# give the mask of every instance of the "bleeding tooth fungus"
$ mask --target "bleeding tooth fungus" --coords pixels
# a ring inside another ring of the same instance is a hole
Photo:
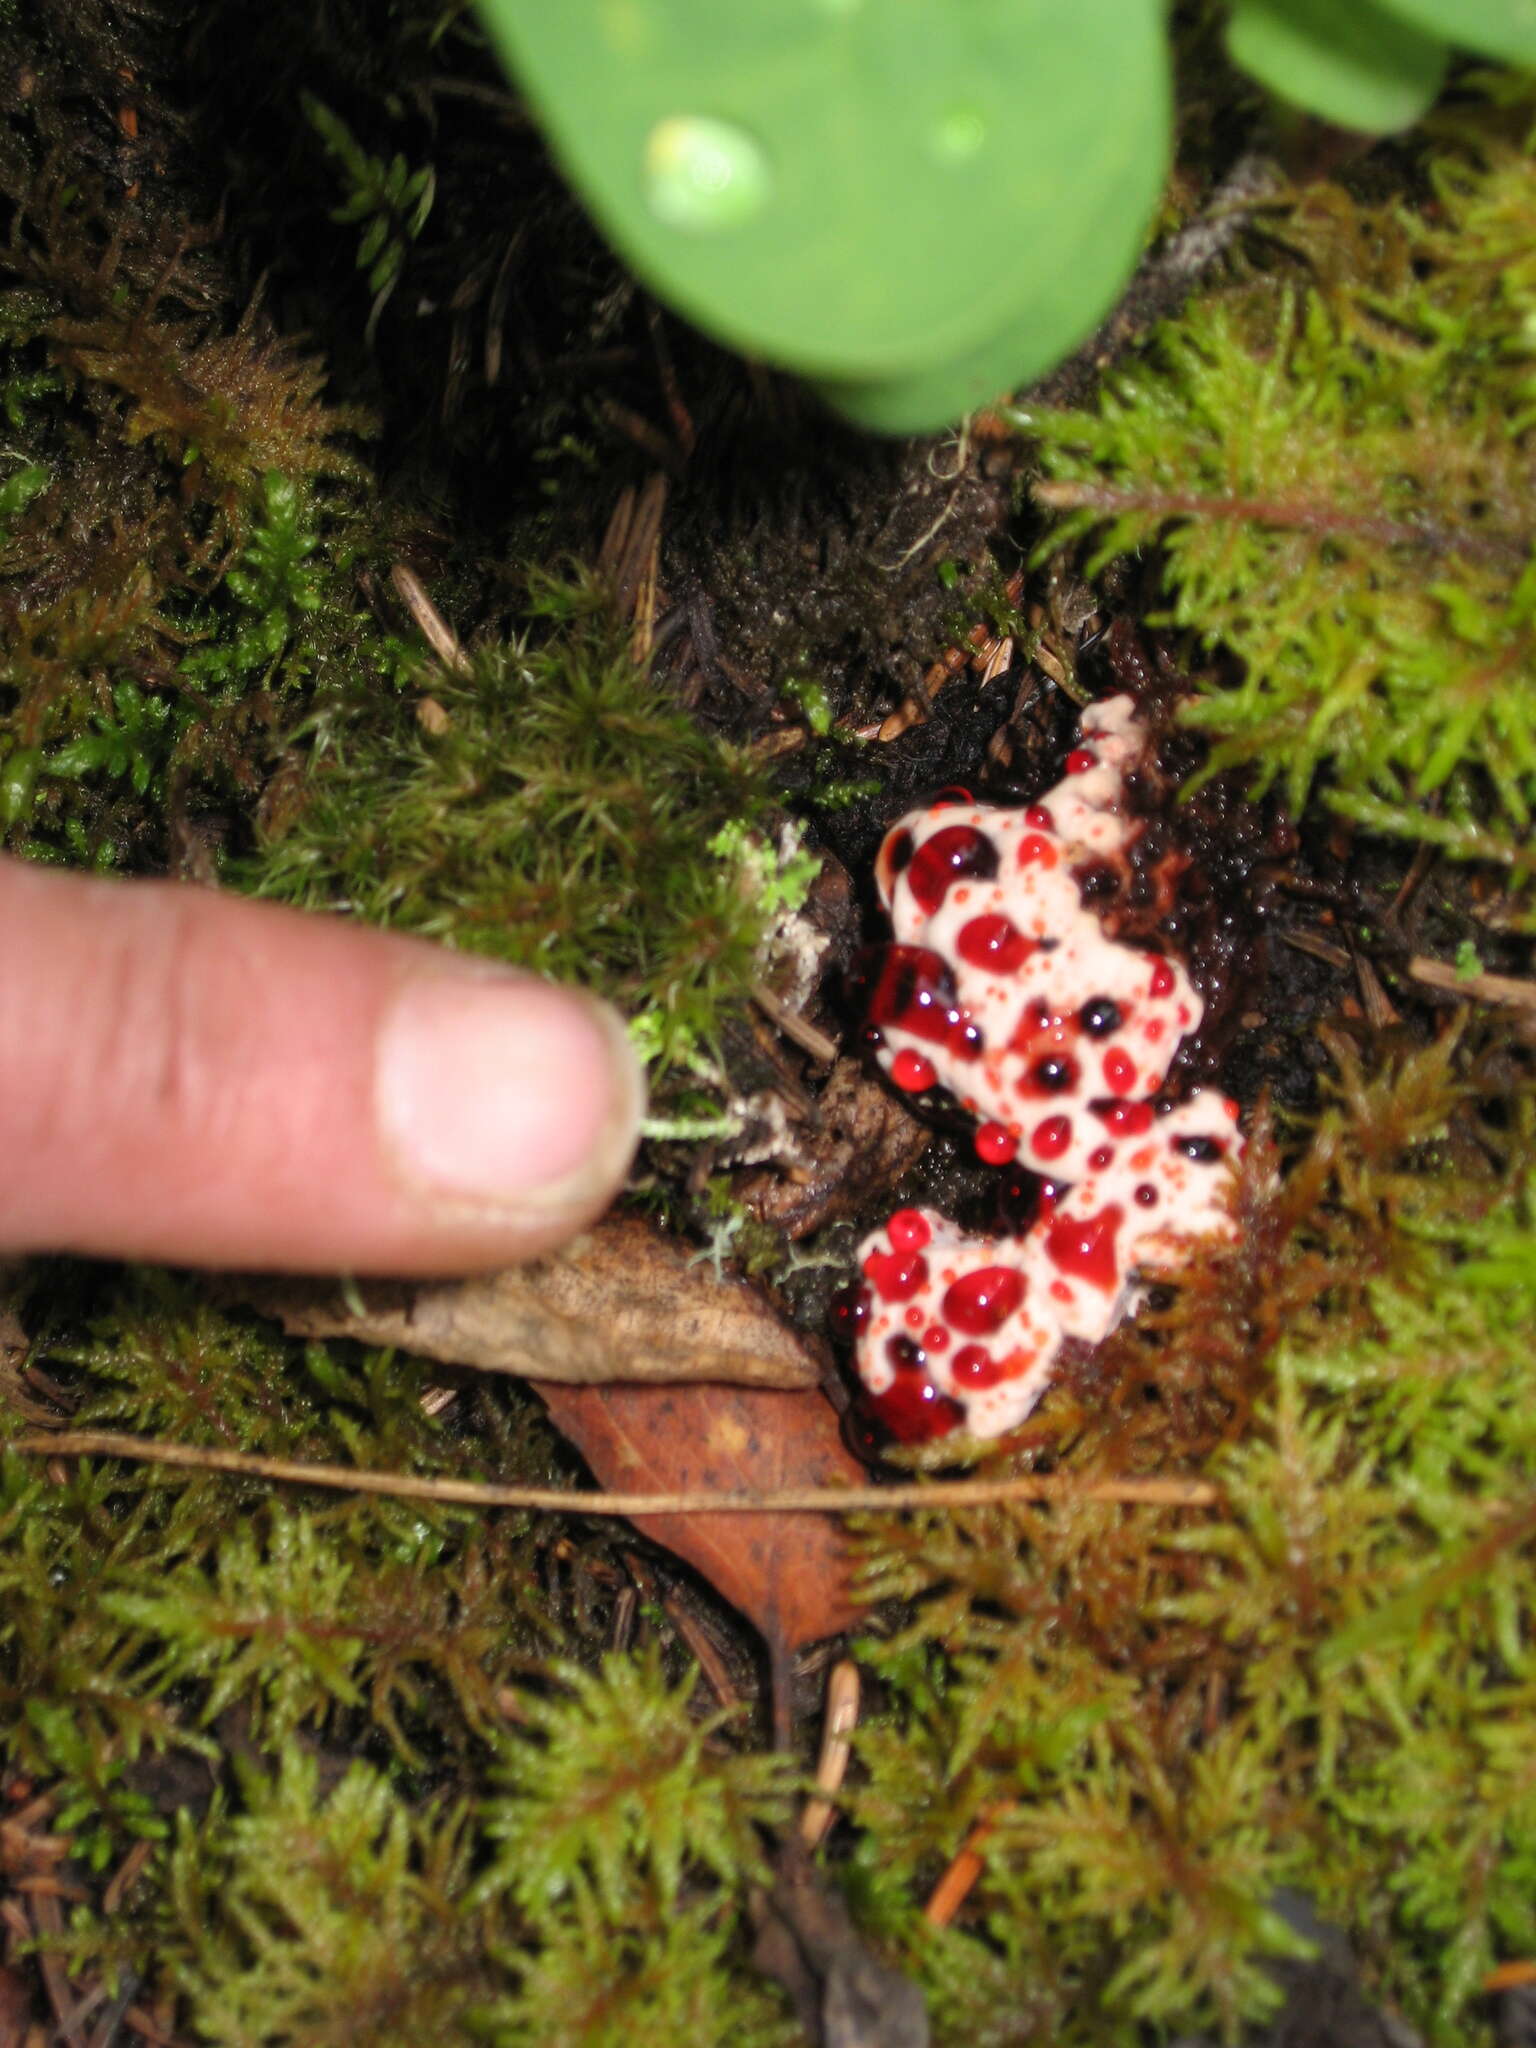
[[[1089,707],[1061,784],[1024,810],[947,800],[901,819],[881,844],[876,879],[894,937],[881,951],[868,996],[869,1039],[893,1084],[916,1094],[943,1087],[977,1119],[976,1153],[990,1165],[1019,1164],[1050,1175],[1035,1222],[1021,1237],[971,1237],[931,1209],[901,1209],[859,1248],[861,1279],[842,1304],[859,1374],[877,1413],[900,1439],[924,1440],[961,1427],[982,1438],[1016,1427],[1041,1397],[1065,1339],[1102,1340],[1136,1303],[1135,1273],[1170,1269],[1187,1237],[1231,1234],[1222,1167],[1242,1154],[1235,1103],[1205,1090],[1170,1108],[1155,1102],[1181,1040],[1200,1025],[1204,1005],[1178,961],[1109,938],[1074,876],[1074,868],[1121,853],[1141,828],[1122,808],[1125,770],[1146,747],[1132,698],[1122,694]]]

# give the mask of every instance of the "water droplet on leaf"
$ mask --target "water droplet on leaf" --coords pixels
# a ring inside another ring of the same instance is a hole
[[[657,123],[648,135],[642,159],[645,203],[657,221],[687,233],[713,233],[741,226],[758,214],[768,200],[771,184],[768,160],[760,144],[740,125],[708,116],[672,116]]]
[[[956,164],[967,162],[981,151],[987,140],[987,121],[977,108],[960,105],[952,107],[942,114],[929,132],[929,147],[933,156],[941,163]]]

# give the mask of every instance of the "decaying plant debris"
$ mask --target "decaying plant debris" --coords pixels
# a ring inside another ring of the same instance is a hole
[[[783,1388],[813,1388],[820,1378],[818,1359],[759,1293],[741,1283],[717,1278],[691,1261],[688,1250],[634,1216],[607,1219],[566,1248],[520,1267],[460,1282],[354,1285],[347,1289],[292,1281],[249,1283],[235,1292],[293,1334],[394,1346],[440,1362],[572,1384],[624,1381],[663,1383],[708,1381]]]
[[[655,1115],[617,1238],[643,1236],[668,1278],[631,1352],[723,1341],[838,1393],[825,1313],[864,1223],[915,1198],[988,1228],[1031,1196],[888,1095],[863,1067],[846,973],[869,931],[869,857],[890,820],[946,782],[1027,796],[1055,778],[1079,697],[1135,682],[1161,722],[1142,856],[1104,895],[1125,930],[1188,947],[1210,1007],[1185,1069],[1241,1098],[1251,1129],[1234,1245],[1209,1247],[975,1472],[1048,1478],[1052,1496],[693,1532],[686,1568],[598,1519],[363,1495],[95,1457],[8,1456],[1,1468],[0,2038],[96,2043],[792,2043],[846,1965],[941,2043],[1373,2040],[1489,2044],[1536,1961],[1532,1557],[1536,1536],[1531,645],[1534,105],[1511,81],[1462,80],[1427,135],[1365,159],[1292,134],[1293,183],[1251,166],[1258,111],[1219,67],[1205,7],[1179,9],[1187,128],[1163,242],[1119,321],[1036,400],[939,445],[869,444],[647,303],[581,221],[462,11],[376,1],[127,9],[46,1],[0,20],[12,104],[0,138],[0,829],[12,854],[259,892],[589,980],[639,1020]],[[412,1341],[419,1322],[278,1324],[185,1276],[36,1260],[0,1278],[0,1387],[14,1436],[96,1430],[311,1463],[581,1490],[577,1456],[504,1357]],[[722,1395],[579,1387],[553,1397],[593,1475],[650,1491],[840,1479],[898,1464],[820,1393]],[[785,1855],[818,1733],[824,1633],[853,1617],[864,1704],[811,1878]],[[823,1403],[758,1456],[736,1403]],[[1174,1482],[1173,1500],[1092,1490],[1125,1479]],[[735,1333],[687,1326],[671,1287]],[[1215,268],[1172,270],[1190,232]]]

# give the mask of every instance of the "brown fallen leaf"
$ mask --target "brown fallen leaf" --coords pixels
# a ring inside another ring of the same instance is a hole
[[[444,1363],[569,1383],[719,1381],[771,1388],[808,1388],[819,1380],[818,1362],[804,1341],[755,1288],[692,1262],[687,1248],[639,1217],[614,1217],[602,1222],[551,1256],[470,1280],[426,1283],[362,1282],[346,1294],[331,1282],[284,1279],[221,1280],[218,1291],[277,1318],[293,1336],[350,1338],[399,1348]]]
[[[844,1446],[833,1411],[821,1393],[718,1386],[612,1387],[545,1386],[539,1390],[554,1419],[605,1488],[648,1491],[721,1490],[864,1481],[863,1469]],[[706,1513],[635,1517],[635,1526],[696,1568],[716,1590],[756,1626],[770,1650],[777,1708],[787,1710],[787,1660],[797,1648],[850,1627],[858,1614],[850,1588],[851,1557],[841,1520],[821,1514],[779,1513],[750,1516]]]

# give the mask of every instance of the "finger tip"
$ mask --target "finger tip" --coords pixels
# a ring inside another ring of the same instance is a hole
[[[526,975],[458,963],[407,977],[397,992],[381,1028],[376,1071],[375,1110],[382,1158],[395,1185],[429,1230],[475,1229],[515,1249],[547,1244],[599,1214],[622,1184],[638,1139],[645,1092],[640,1065],[618,1014],[591,996]]]

